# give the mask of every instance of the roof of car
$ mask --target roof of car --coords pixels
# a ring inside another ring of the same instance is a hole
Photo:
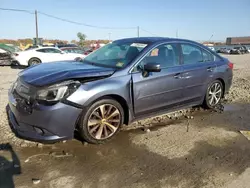
[[[163,42],[178,41],[195,42],[193,41],[192,41],[184,39],[173,38],[161,37],[136,37],[132,38],[128,38],[116,40],[116,41],[121,42],[126,42],[124,41],[131,42],[135,42],[148,43]]]
[[[52,47],[49,46],[45,47],[39,47],[35,49],[49,49],[47,48],[54,49],[59,49],[56,47]]]

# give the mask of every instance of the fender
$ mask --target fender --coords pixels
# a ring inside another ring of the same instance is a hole
[[[130,109],[132,105],[132,100],[130,91],[131,89],[130,80],[131,82],[131,76],[129,75],[124,75],[126,76],[111,77],[100,80],[88,82],[83,84],[79,87],[77,91],[67,98],[68,101],[78,104],[84,107],[88,106],[98,99],[104,96],[111,95],[117,95],[121,97],[125,100],[128,105]]]

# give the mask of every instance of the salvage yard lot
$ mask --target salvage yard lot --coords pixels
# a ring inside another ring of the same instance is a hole
[[[43,145],[32,142],[25,141],[16,137],[11,131],[7,119],[5,108],[7,104],[7,94],[11,83],[15,80],[20,69],[12,69],[8,67],[0,67],[0,143],[10,143],[19,157],[21,164],[22,173],[14,177],[15,187],[23,188],[32,186],[32,178],[40,179],[40,183],[35,187],[81,187],[100,188],[137,187],[141,188],[152,187],[222,187],[237,188],[250,187],[250,141],[238,131],[250,131],[250,54],[245,55],[235,55],[227,56],[234,65],[234,76],[233,85],[224,105],[224,112],[221,113],[197,109],[193,110],[186,110],[141,121],[124,128],[122,132],[109,143],[102,145],[83,144],[79,141],[75,140],[49,145]],[[0,150],[0,159],[4,152]],[[1,160],[0,162],[0,177],[1,175]]]

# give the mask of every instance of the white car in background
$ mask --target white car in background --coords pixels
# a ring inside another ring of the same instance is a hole
[[[19,65],[26,66],[36,65],[36,64],[52,62],[60,61],[75,60],[79,60],[85,57],[85,55],[81,54],[76,54],[63,52],[63,51],[57,48],[51,47],[42,47],[38,48],[32,49],[25,51],[13,53],[12,58],[12,62]]]

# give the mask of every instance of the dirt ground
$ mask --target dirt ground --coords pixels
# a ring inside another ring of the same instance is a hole
[[[226,99],[223,112],[207,111],[198,109],[184,110],[134,123],[128,127],[124,127],[117,137],[107,144],[101,145],[91,145],[75,140],[48,145],[44,145],[17,139],[10,129],[6,116],[5,108],[7,104],[7,93],[11,83],[16,79],[17,73],[21,70],[8,67],[0,67],[0,188],[4,187],[29,188],[27,187],[48,188],[62,187],[67,188],[131,188],[135,187],[144,188],[173,187],[196,188],[217,188],[221,187],[232,188],[250,188],[250,141],[239,131],[250,131],[250,55],[232,55],[227,57],[234,63],[234,77],[232,89]],[[8,142],[10,146],[3,145]]]

